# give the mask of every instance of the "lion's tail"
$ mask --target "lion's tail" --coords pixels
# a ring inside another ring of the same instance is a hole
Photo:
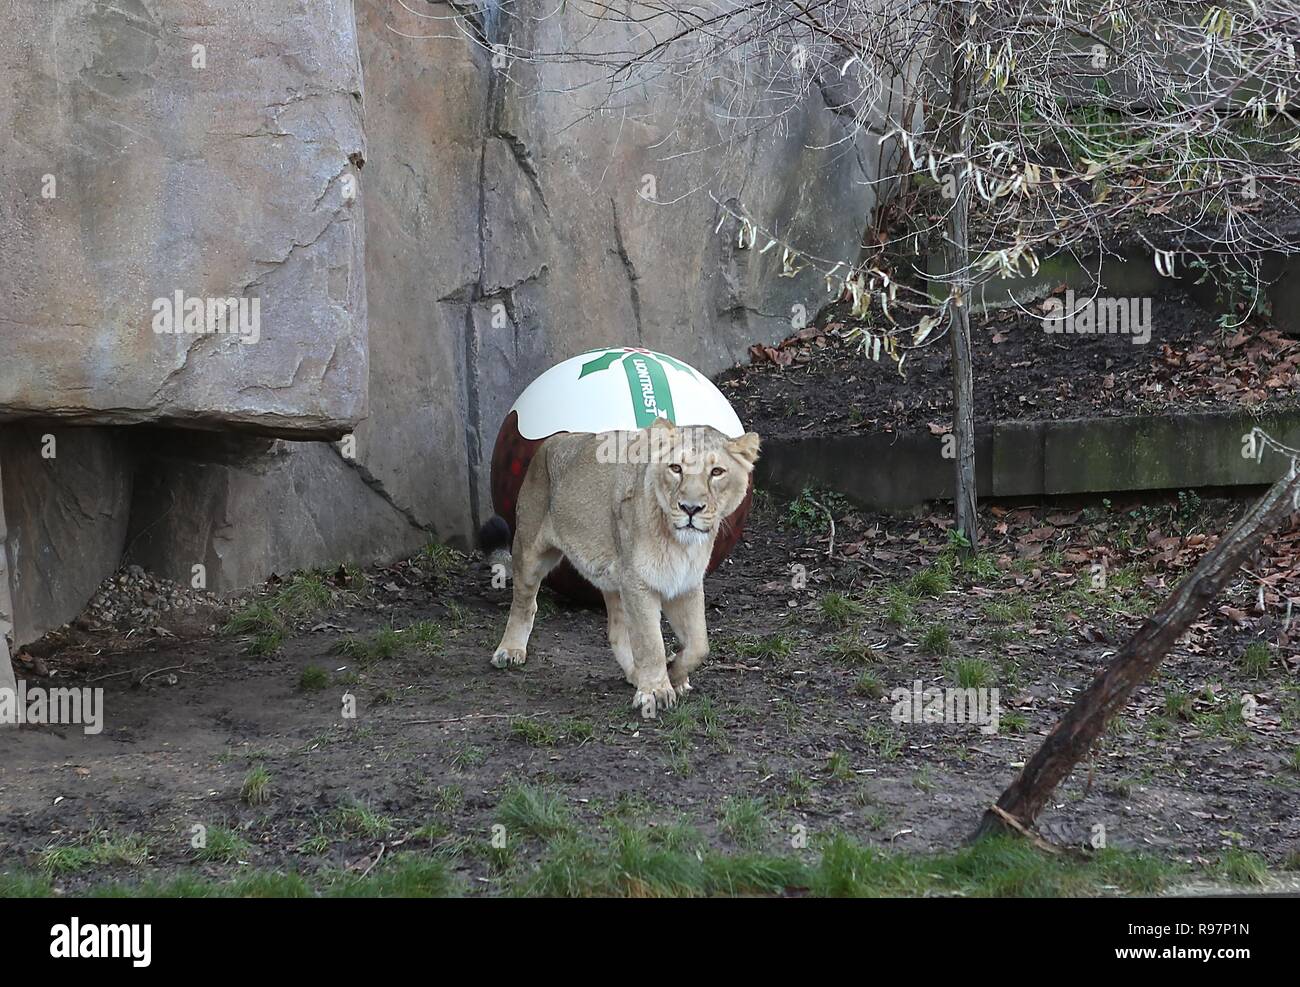
[[[502,564],[509,567],[511,562],[511,552],[512,534],[508,523],[502,516],[494,515],[481,528],[479,534],[479,548],[487,559],[490,565]]]

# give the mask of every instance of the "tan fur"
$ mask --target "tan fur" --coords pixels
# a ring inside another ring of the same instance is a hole
[[[702,580],[720,525],[743,501],[761,441],[755,432],[732,440],[710,427],[676,427],[661,418],[642,432],[570,433],[547,438],[533,458],[519,494],[513,549],[513,599],[507,627],[490,663],[497,668],[524,664],[541,580],[562,557],[605,595],[610,646],[634,691],[633,704],[649,719],[690,688],[688,676],[708,655]],[[660,616],[666,616],[683,648],[674,658],[666,655]]]

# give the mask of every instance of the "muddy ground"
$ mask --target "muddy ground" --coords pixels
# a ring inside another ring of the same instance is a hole
[[[307,872],[329,867],[363,871],[397,848],[448,847],[468,888],[490,894],[502,888],[502,861],[485,851],[503,792],[519,781],[553,789],[583,825],[598,828],[616,816],[662,826],[685,818],[719,849],[788,849],[795,825],[910,852],[957,846],[1123,636],[1210,543],[1240,504],[1195,502],[984,507],[985,561],[965,568],[946,554],[946,516],[897,519],[838,510],[835,556],[828,556],[826,520],[804,502],[778,503],[761,494],[745,540],[706,585],[714,655],[680,710],[654,723],[634,719],[628,687],[604,644],[604,615],[544,597],[526,668],[500,672],[487,667],[509,605],[481,561],[436,552],[395,566],[324,576],[330,600],[291,620],[282,644],[262,641],[266,655],[249,654],[250,635],[208,633],[227,613],[161,615],[157,630],[69,630],[45,643],[40,661],[18,665],[36,684],[104,687],[107,724],[99,737],[65,727],[28,727],[0,734],[0,856],[10,865],[39,869],[54,849],[130,835],[142,848],[138,860],[54,873],[57,886],[74,893],[92,883],[185,871],[221,878],[243,865]],[[1300,656],[1282,624],[1286,596],[1295,592],[1296,540],[1279,537],[1218,611],[1199,623],[1086,764],[1062,788],[1041,829],[1051,841],[1080,845],[1104,828],[1107,842],[1196,863],[1235,846],[1259,854],[1275,867],[1295,866],[1300,845]],[[996,736],[969,725],[894,724],[888,691],[919,680],[928,686],[976,680],[1000,689],[1003,717]],[[229,862],[197,861],[190,842],[195,825],[227,827],[248,843]],[[738,798],[762,807],[741,833],[726,811]],[[268,776],[264,802],[248,796],[248,773],[261,764]],[[1094,563],[1110,574],[1106,588],[1092,588]],[[341,716],[345,693],[357,697],[356,718]],[[536,847],[528,844],[510,866],[524,866]]]

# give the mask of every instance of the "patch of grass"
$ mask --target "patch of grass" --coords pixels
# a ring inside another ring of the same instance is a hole
[[[194,857],[202,862],[229,864],[250,853],[251,847],[243,838],[233,831],[223,826],[213,826],[205,827],[204,845],[200,847],[192,847]]]
[[[985,600],[981,606],[981,610],[987,620],[997,624],[1008,624],[1017,622],[1026,621],[1032,618],[1032,608],[1028,601],[1022,598],[1017,598],[1013,600]]]
[[[93,868],[115,865],[140,866],[148,860],[149,847],[147,841],[137,836],[117,836],[102,830],[94,830],[78,841],[52,845],[38,855],[38,869],[47,875],[80,873]]]
[[[913,574],[906,585],[908,595],[915,597],[934,597],[946,592],[951,588],[951,575],[946,566],[937,563]]]
[[[446,823],[439,820],[432,820],[425,823],[410,833],[410,838],[414,840],[421,840],[429,842],[436,842],[446,839],[451,833],[451,829]]]
[[[1028,727],[1028,722],[1026,717],[1023,713],[1015,712],[1000,714],[998,721],[999,733],[1021,734],[1025,733]]]
[[[436,809],[443,812],[451,812],[458,809],[463,805],[465,797],[463,788],[458,785],[444,785],[439,786],[435,791],[433,802]]]
[[[543,586],[537,597],[537,609],[536,619],[544,623],[558,615],[561,611],[559,600],[547,587]]]
[[[799,769],[792,769],[787,773],[785,785],[786,792],[797,800],[810,794],[812,790],[812,783]]]
[[[701,897],[731,895],[778,894],[808,885],[808,866],[795,857],[748,853],[728,855],[702,849],[691,851],[662,845],[649,830],[624,825],[607,841],[569,835],[552,840],[534,872],[517,876],[511,890],[518,895],[556,897]]]
[[[952,646],[950,629],[945,624],[937,623],[931,625],[924,631],[920,643],[920,647],[923,653],[934,656],[941,656],[949,654]]]
[[[327,688],[330,683],[330,675],[326,670],[316,665],[309,665],[303,669],[299,679],[299,688],[305,691],[318,691]]]
[[[379,839],[393,832],[396,827],[394,820],[389,817],[375,813],[368,805],[358,801],[353,801],[337,808],[336,820],[339,827],[345,831],[371,839]]]
[[[897,627],[904,628],[911,626],[915,621],[915,605],[918,599],[902,587],[891,585],[884,594],[885,612],[885,621]]]
[[[1163,700],[1163,708],[1165,715],[1173,719],[1192,720],[1194,713],[1194,705],[1192,696],[1184,690],[1172,687],[1165,689]]]
[[[848,757],[842,752],[837,751],[828,756],[827,763],[827,771],[833,779],[843,782],[854,780],[855,776]]]
[[[973,555],[968,555],[960,561],[960,571],[974,581],[980,583],[989,583],[1001,577],[1002,573],[997,564],[996,560],[992,555],[985,553]]]
[[[448,600],[444,602],[445,610],[445,619],[455,631],[463,630],[469,622],[469,612],[462,604],[454,600]]]
[[[322,855],[328,852],[332,841],[327,834],[323,825],[318,824],[316,832],[297,846],[296,850],[300,853],[316,856]]]
[[[722,751],[729,752],[730,746],[717,709],[708,695],[698,695],[684,706],[693,714],[699,731]]]
[[[680,704],[660,715],[664,740],[668,750],[669,764],[674,773],[683,777],[690,775],[693,769],[690,757],[695,721],[693,714],[686,705]]]
[[[766,815],[764,803],[757,799],[735,796],[724,799],[719,815],[719,825],[722,832],[737,846],[748,849],[758,847],[770,833],[771,825]]]
[[[703,849],[693,852],[665,847],[647,830],[624,826],[607,842],[586,836],[565,835],[551,841],[534,871],[514,875],[511,889],[515,894],[568,897],[612,896],[629,897],[744,895],[803,892],[832,897],[866,897],[940,895],[1009,897],[1013,896],[1058,897],[1115,893],[1149,894],[1165,887],[1182,872],[1178,866],[1124,851],[1105,850],[1089,855],[1048,855],[1019,839],[991,839],[957,851],[930,855],[894,854],[864,846],[839,833],[820,841],[819,859],[811,863],[801,856],[751,853],[728,855]]]
[[[280,631],[264,631],[256,634],[246,650],[250,654],[264,657],[268,657],[279,652],[283,646],[284,634]]]
[[[262,600],[250,603],[232,615],[223,626],[223,634],[234,635],[256,633],[272,630],[283,630],[284,624],[280,616],[268,601]]]
[[[869,670],[863,670],[854,685],[854,692],[861,696],[872,699],[879,699],[884,695],[885,689],[878,676]]]
[[[241,801],[250,806],[262,805],[269,801],[272,793],[270,772],[262,765],[258,763],[248,771],[241,786],[240,795]]]
[[[1227,700],[1217,711],[1199,714],[1194,718],[1195,725],[1208,735],[1223,737],[1236,746],[1244,745],[1250,737],[1245,727],[1242,701],[1239,697]]]
[[[586,742],[595,736],[595,725],[589,720],[567,717],[563,717],[549,720],[538,718],[520,718],[510,721],[510,729],[513,736],[533,746],[546,748],[556,746],[564,742]]]
[[[820,863],[813,874],[811,890],[814,895],[833,897],[868,897],[940,894],[974,897],[1069,897],[1108,893],[1113,888],[1129,893],[1149,894],[1164,887],[1182,872],[1179,867],[1150,857],[1107,849],[1085,857],[1077,855],[1049,855],[1018,838],[992,838],[955,851],[931,855],[886,854],[836,833],[823,843]]]
[[[819,609],[823,622],[838,628],[843,628],[864,615],[865,609],[862,603],[838,592],[828,592],[819,599]]]
[[[753,660],[777,660],[789,657],[793,652],[795,642],[790,637],[777,633],[759,637],[750,637],[738,643],[736,650],[738,657]]]
[[[18,899],[51,897],[54,893],[53,885],[48,874],[21,872],[17,873],[3,872],[0,876],[0,899]]]
[[[450,764],[453,769],[462,770],[483,764],[486,759],[486,754],[482,749],[472,746],[465,746],[456,751],[450,759]]]
[[[391,658],[401,650],[402,642],[401,633],[391,626],[387,625],[368,638],[349,635],[342,639],[337,647],[339,653],[358,662],[368,663]]]
[[[1268,882],[1268,866],[1266,861],[1258,855],[1238,848],[1232,848],[1223,852],[1210,868],[1212,873],[1229,883],[1239,885],[1262,886]]]
[[[444,633],[439,624],[430,620],[423,620],[411,624],[401,632],[403,642],[413,646],[420,652],[426,655],[432,655],[438,653],[444,645]]]
[[[291,618],[298,618],[319,612],[329,606],[333,600],[333,593],[319,571],[306,571],[294,574],[281,588],[275,596],[272,605],[278,613]]]
[[[450,583],[465,561],[465,555],[445,545],[435,542],[430,542],[415,556],[414,561],[418,568],[428,573],[435,587],[445,586]]]
[[[995,625],[985,632],[984,639],[988,644],[996,648],[1001,648],[1021,638],[1022,634],[1009,626],[1001,625]]]
[[[993,679],[993,670],[989,662],[981,658],[959,658],[947,663],[947,671],[951,680],[960,688],[983,688],[991,686]]]
[[[873,664],[883,660],[884,656],[880,651],[867,645],[856,632],[847,632],[836,636],[826,647],[827,653],[836,660],[851,664]]]
[[[715,708],[708,696],[699,696],[689,702],[680,704],[661,715],[660,724],[664,740],[668,748],[670,766],[676,775],[687,776],[692,772],[690,757],[693,738],[698,734],[708,739],[719,749],[725,752],[730,751],[730,745]]]
[[[1272,648],[1264,641],[1254,641],[1249,644],[1244,651],[1241,660],[1241,666],[1243,674],[1254,679],[1262,678],[1268,671],[1273,661]]]
[[[901,733],[895,728],[887,725],[872,723],[862,729],[861,736],[870,753],[874,758],[887,761],[896,759],[901,755],[904,745]]]
[[[1108,588],[1115,590],[1135,590],[1140,583],[1140,571],[1136,565],[1128,565],[1111,570],[1107,575],[1106,583]]]
[[[370,874],[362,876],[345,873],[334,874],[325,892],[329,897],[386,898],[438,898],[451,896],[459,892],[459,884],[448,860],[441,856],[401,852],[380,862]]]
[[[626,897],[770,895],[796,894],[835,897],[959,896],[966,897],[1066,897],[1115,894],[1152,895],[1186,878],[1188,871],[1182,864],[1117,849],[1047,855],[1020,838],[993,838],[957,850],[932,854],[894,853],[861,844],[838,832],[817,840],[812,851],[769,854],[751,851],[730,854],[708,849],[695,829],[683,823],[652,829],[615,821],[608,837],[561,830],[549,836],[535,865],[526,866],[513,854],[500,855],[505,890],[511,894],[556,897]],[[89,893],[106,896],[191,897],[436,897],[461,892],[447,852],[403,852],[387,856],[367,875],[328,869],[309,875],[243,868],[230,880],[212,880],[191,873],[127,884],[99,884]],[[1261,859],[1241,851],[1227,851],[1214,870],[1231,883],[1258,886],[1267,874]],[[48,874],[0,873],[0,894],[35,897],[54,894]],[[744,826],[756,825],[752,806],[738,810]]]
[[[94,886],[87,894],[98,897],[199,898],[250,898],[377,897],[412,898],[443,897],[459,893],[462,889],[445,855],[404,852],[387,856],[367,875],[328,869],[308,875],[242,868],[231,879],[215,880],[188,873],[130,883],[107,883]],[[22,879],[0,874],[0,891],[26,888],[35,896],[54,893],[47,881]]]
[[[528,785],[513,785],[506,792],[497,808],[496,820],[506,827],[508,835],[522,835],[546,839],[573,831],[573,824],[568,807],[559,795],[546,789]]]
[[[268,601],[263,600],[251,603],[238,611],[228,619],[222,629],[224,634],[231,636],[250,635],[251,639],[246,651],[261,656],[269,656],[279,651],[283,643],[286,627],[280,615]]]

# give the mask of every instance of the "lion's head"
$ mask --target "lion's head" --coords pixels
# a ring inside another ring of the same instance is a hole
[[[678,541],[687,545],[710,540],[721,522],[739,507],[746,494],[750,475],[758,456],[761,438],[753,431],[733,440],[710,426],[676,426],[664,419],[658,419],[650,427],[652,453],[648,477],[658,503]]]

